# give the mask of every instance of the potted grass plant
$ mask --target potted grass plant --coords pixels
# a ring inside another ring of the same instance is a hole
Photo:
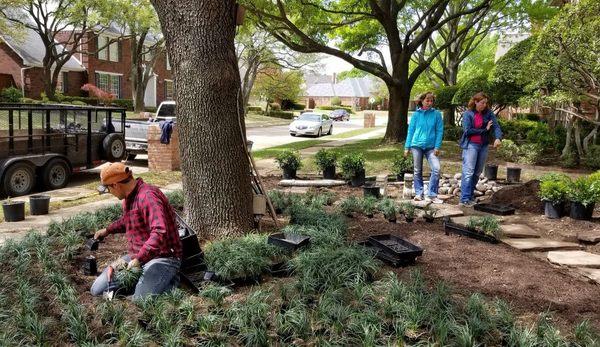
[[[275,159],[278,165],[283,171],[283,179],[292,179],[296,178],[296,173],[298,169],[302,166],[300,155],[298,151],[290,150],[285,150],[277,155]]]
[[[397,154],[394,158],[392,165],[392,170],[396,175],[398,181],[404,181],[404,173],[412,173],[414,164],[413,165],[413,160],[412,155],[405,157],[401,154]]]
[[[337,152],[332,150],[322,149],[317,152],[315,156],[315,160],[316,164],[322,172],[324,179],[334,179],[336,172],[336,165],[338,156]]]
[[[438,212],[438,209],[435,208],[429,205],[424,208],[424,210],[423,217],[425,221],[429,223],[433,223]]]
[[[363,155],[359,153],[353,153],[344,156],[341,160],[341,165],[343,173],[345,178],[350,180],[353,187],[357,187],[362,186],[365,182],[365,160]]]
[[[9,197],[4,201],[2,202],[2,206],[3,210],[4,218],[6,222],[14,222],[21,221],[25,219],[25,201],[17,201],[13,200]]]
[[[339,206],[339,208],[340,212],[348,217],[353,217],[353,213],[359,211],[360,209],[360,202],[357,197],[353,196],[351,196],[341,202]]]
[[[395,203],[392,199],[386,198],[384,199],[383,199],[379,202],[378,209],[390,223],[395,223],[397,219],[396,214],[398,209]]]
[[[373,218],[375,211],[376,213],[377,207],[377,198],[370,196],[362,199],[361,203],[361,207],[363,214],[364,214],[369,218]]]
[[[416,213],[416,209],[414,205],[410,203],[406,202],[401,204],[401,209],[402,213],[405,217],[406,222],[411,223],[414,221]]]

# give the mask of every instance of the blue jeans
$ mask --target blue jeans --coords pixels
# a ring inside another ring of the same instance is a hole
[[[147,295],[160,294],[175,288],[179,285],[179,276],[180,260],[175,258],[155,258],[148,262],[142,266],[142,274],[136,286],[133,295],[134,300],[141,299]],[[103,271],[95,280],[90,290],[92,295],[99,296],[108,288],[107,267]],[[127,255],[120,257],[128,263],[132,259]]]
[[[432,198],[437,197],[439,184],[440,166],[439,160],[435,154],[435,149],[423,149],[416,147],[411,147],[414,164],[414,187],[416,196],[423,196],[423,179],[422,175],[423,167],[423,157],[426,157],[431,170],[431,174],[429,182],[427,196]]]
[[[460,202],[465,203],[474,200],[473,193],[484,167],[484,165],[488,155],[488,145],[469,143],[466,149],[463,149],[462,177],[461,182],[461,195]]]

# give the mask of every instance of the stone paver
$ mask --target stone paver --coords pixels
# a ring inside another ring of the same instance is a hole
[[[600,241],[600,231],[595,231],[597,232],[582,232],[577,234],[577,237],[580,241],[588,243],[599,243]]]
[[[510,246],[522,251],[526,252],[531,251],[542,251],[565,250],[576,250],[582,248],[582,246],[576,243],[557,241],[542,238],[514,239],[507,238],[501,240]]]
[[[501,228],[505,237],[514,238],[538,238],[540,237],[538,233],[530,227],[526,225],[522,224],[508,224],[506,225],[502,225]]]
[[[555,264],[574,267],[600,268],[600,255],[595,254],[583,251],[553,251],[549,252],[547,257],[550,262]]]
[[[289,187],[328,187],[345,185],[347,182],[340,180],[323,179],[311,180],[296,180],[293,179],[289,180],[281,180],[279,183],[280,186]]]
[[[405,199],[399,201],[400,204],[405,203],[410,203],[414,205],[415,207],[420,208],[424,208],[429,205],[431,204],[431,202],[423,201],[417,201]]]
[[[577,270],[583,275],[587,277],[591,280],[598,284],[600,284],[600,269],[580,268]]]

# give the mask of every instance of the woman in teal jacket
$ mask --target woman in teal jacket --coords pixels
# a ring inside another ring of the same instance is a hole
[[[405,150],[404,155],[407,156],[409,151],[412,151],[414,166],[414,181],[415,195],[414,200],[419,201],[424,200],[439,204],[444,202],[437,198],[438,193],[440,169],[439,155],[443,137],[443,120],[440,112],[432,107],[435,100],[435,95],[431,92],[426,92],[419,97],[418,102],[418,108],[413,114],[409,124],[408,133],[405,144]],[[424,197],[424,191],[422,174],[423,162],[423,157],[427,158],[431,171],[427,194]]]

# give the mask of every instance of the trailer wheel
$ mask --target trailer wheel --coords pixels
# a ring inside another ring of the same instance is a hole
[[[2,184],[5,192],[8,197],[12,197],[26,195],[31,192],[35,184],[35,172],[31,166],[23,162],[17,162],[9,167],[4,176]]]
[[[106,136],[103,141],[103,152],[105,159],[111,162],[119,161],[125,157],[126,153],[125,141],[122,135],[118,133],[111,133]]]
[[[67,162],[62,159],[57,158],[51,160],[43,167],[42,172],[42,182],[44,189],[51,190],[63,188],[68,184],[71,172],[70,168]]]

